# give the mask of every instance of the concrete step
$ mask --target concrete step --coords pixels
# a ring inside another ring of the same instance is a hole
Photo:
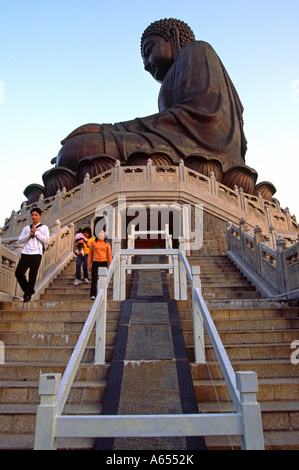
[[[0,434],[0,450],[24,450],[32,450],[34,445],[34,434]],[[94,438],[58,438],[57,441],[57,446],[58,450],[68,450],[72,449],[79,450],[92,450],[94,442]]]
[[[239,291],[242,292],[252,292],[256,293],[255,289],[253,286],[249,285],[242,286],[238,284],[234,284],[217,286],[218,285],[211,286],[207,286],[204,284],[202,284],[201,289],[204,297],[206,293],[215,293],[213,292],[222,293],[234,293],[234,294]]]
[[[50,302],[53,301],[58,300],[62,302],[65,301],[70,301],[72,297],[72,295],[70,294],[61,294],[51,293],[47,293],[42,295],[43,300]],[[89,299],[89,292],[87,291],[86,293],[82,293],[78,294],[75,296],[75,300],[82,301],[86,300],[85,301]]]
[[[203,297],[207,303],[212,300],[221,300],[230,301],[238,299],[240,301],[244,299],[261,299],[261,294],[255,290],[250,287],[235,286],[234,288],[227,287],[221,288],[222,287],[209,289],[207,288],[202,288],[202,293]],[[170,298],[173,298],[174,296],[173,286],[171,285],[169,288]],[[188,300],[191,301],[191,292],[188,288],[187,294]]]
[[[237,300],[241,301],[243,300],[260,299],[262,295],[254,290],[248,290],[245,288],[237,287],[233,290],[228,292],[223,289],[217,289],[216,293],[211,290],[204,291],[202,290],[202,295],[207,304],[210,301],[233,301]],[[169,290],[170,294],[170,298],[174,298],[174,292],[171,286]],[[188,300],[192,301],[191,300],[191,293],[189,290],[187,293]]]
[[[7,362],[0,366],[0,380],[5,382],[16,381],[35,381],[37,382],[41,373],[58,373],[63,374],[67,365],[60,362],[50,362],[46,363],[42,362],[36,362],[26,363],[19,361],[21,362]],[[110,363],[106,361],[106,364],[96,365],[93,363],[86,363],[81,364],[76,376],[75,381],[79,379],[82,381],[86,380],[97,381],[106,381],[110,367]]]
[[[220,288],[218,292],[203,292],[203,295],[204,299],[208,300],[223,299],[252,299],[256,298],[257,299],[261,297],[261,295],[257,292],[255,290],[251,291],[247,291],[240,289],[236,289],[231,292],[227,292]]]
[[[8,346],[23,347],[28,346],[49,347],[70,346],[75,347],[81,333],[58,334],[49,332],[52,325],[49,321],[49,330],[38,333],[24,333],[1,333],[1,339],[6,347]],[[117,330],[118,322],[107,322],[106,341],[107,346],[113,346]],[[90,344],[94,344],[95,340],[95,334],[92,334],[90,340]]]
[[[287,400],[294,401],[298,400],[298,377],[293,378],[263,378],[259,379],[259,390],[257,394],[257,398],[258,402],[267,401],[285,401]],[[197,400],[199,404],[207,402],[215,402],[219,400],[221,402],[226,402],[229,395],[227,387],[221,380],[215,380],[212,382],[208,380],[194,380],[194,384]]]
[[[268,344],[249,344],[245,345],[241,344],[230,344],[224,345],[226,352],[229,357],[230,361],[237,360],[242,360],[253,361],[257,360],[286,359],[290,360],[291,353],[290,344],[280,343]],[[205,355],[208,361],[214,357],[214,351],[209,347],[211,346],[206,346],[205,351]],[[193,350],[193,346],[187,346],[187,350]],[[207,341],[206,344],[210,344]]]
[[[231,361],[232,366],[235,371],[252,371],[256,372],[258,379],[263,378],[298,378],[298,368],[288,359],[271,359],[269,360],[254,360],[250,361],[242,360],[235,360]],[[202,379],[207,380],[212,378],[215,379],[223,378],[223,375],[217,362],[213,361],[205,364],[195,364],[194,362],[190,364],[191,368],[192,376],[194,380],[200,380]]]
[[[75,346],[58,346],[54,347],[48,346],[27,346],[23,347],[19,346],[5,346],[5,360],[9,362],[19,362],[23,361],[28,363],[32,362],[41,361],[46,363],[49,362],[60,362],[64,364],[69,361]],[[94,361],[94,347],[89,347],[84,357],[86,362]],[[113,354],[113,346],[106,345],[106,360],[110,362]]]
[[[224,288],[233,287],[233,288],[237,287],[240,288],[249,287],[253,288],[250,282],[243,279],[237,279],[229,280],[224,276],[223,280],[219,281],[217,278],[213,277],[205,278],[201,277],[201,287],[206,289],[213,288]]]
[[[89,311],[82,311],[73,309],[75,310],[63,311],[30,311],[26,312],[6,311],[0,311],[0,322],[27,322],[32,321],[44,323],[49,321],[56,322],[54,321],[63,322],[61,321],[70,322],[80,322],[85,323],[86,320],[89,314]],[[116,310],[107,310],[107,321],[118,320],[120,315],[120,311]]]
[[[0,402],[2,405],[11,404],[40,404],[40,396],[38,393],[38,381],[0,381]],[[76,388],[71,391],[72,403],[80,403],[84,396],[84,403],[102,403],[106,385],[106,381],[88,382],[88,386],[86,386],[86,382],[76,382]]]
[[[267,432],[264,432],[264,436],[265,450],[269,451],[274,450],[287,450],[292,451],[299,450],[299,431],[271,431]],[[224,436],[222,437],[210,436],[206,438],[206,442],[207,450],[213,451],[216,450],[220,451],[229,450],[240,450],[241,446],[240,439],[238,436]]]
[[[264,308],[262,307],[251,308],[249,304],[247,308],[244,304],[243,307],[237,308],[209,308],[209,310],[213,319],[225,319],[229,320],[234,319],[241,319],[264,318],[297,318],[299,314],[299,309],[296,307],[268,307]],[[192,318],[192,302],[188,300],[181,301],[176,301],[179,309],[180,315],[188,315]],[[250,303],[247,300],[246,304]]]
[[[228,266],[232,266],[236,269],[235,265],[232,262],[229,258],[224,256],[222,259],[217,259],[212,257],[210,258],[202,258],[198,257],[192,258],[188,257],[189,264],[194,265],[192,264],[197,263],[200,265],[205,265],[209,266],[212,265],[223,266],[227,265]]]
[[[0,312],[5,311],[13,311],[21,313],[25,312],[36,311],[44,312],[45,311],[85,311],[89,312],[93,304],[93,302],[88,299],[82,300],[77,301],[77,299],[71,299],[67,301],[54,300],[50,302],[41,300],[37,301],[25,302],[20,301],[12,302],[4,302],[0,303]],[[115,301],[108,299],[107,308],[109,310],[121,309],[122,303],[121,301]]]
[[[53,323],[49,321],[47,322],[29,322],[6,322],[0,322],[0,328],[2,332],[0,335],[0,339],[5,343],[1,338],[5,336],[7,339],[9,334],[26,334],[28,339],[30,334],[35,343],[39,339],[46,338],[50,335],[57,335],[67,339],[69,335],[74,334],[80,335],[84,323],[74,321],[68,322],[62,321]],[[107,321],[107,332],[115,333],[117,331],[119,320]],[[16,335],[13,339],[17,340]],[[11,343],[9,339],[7,343]]]
[[[23,435],[30,434],[34,435],[36,420],[36,412],[37,406],[34,404],[6,404],[4,405],[0,405],[0,450],[1,448],[1,436],[16,434]],[[90,415],[96,415],[101,413],[101,404],[92,403],[84,404],[79,403],[77,404],[66,404],[66,412],[63,414]]]
[[[69,297],[76,297],[83,294],[85,295],[89,295],[90,288],[91,287],[86,284],[82,284],[73,288],[68,286],[62,287],[49,287],[46,291],[46,293],[42,295],[41,299],[45,299],[46,298],[50,296],[48,295],[55,295],[59,296],[63,294],[64,295],[69,295]]]
[[[252,345],[259,344],[280,343],[289,345],[298,338],[298,332],[295,330],[265,330],[259,331],[255,330],[250,332],[237,331],[233,332],[224,332],[226,331],[219,332],[222,341],[225,346],[229,344],[242,345]],[[184,325],[184,334],[185,342],[187,346],[191,346],[194,344],[193,321],[186,322],[185,320]]]
[[[243,319],[230,321],[224,320],[215,320],[214,323],[218,331],[237,331],[241,332],[243,331],[260,330],[258,331],[267,330],[273,330],[289,329],[292,327],[291,320],[287,319],[271,318],[258,318],[251,320],[247,320]]]
[[[49,288],[55,289],[58,288],[67,288],[72,289],[74,293],[79,288],[90,289],[91,283],[85,283],[82,279],[80,284],[75,286],[74,283],[74,278],[69,277],[63,279],[59,278],[55,280],[50,284]]]
[[[89,314],[93,304],[91,301],[84,301],[82,302],[40,302],[36,304],[32,303],[31,305],[31,309],[26,308],[27,303],[21,303],[9,309],[0,310],[0,320],[30,320],[34,319],[39,320],[53,320],[63,319],[70,320],[79,319],[85,322]],[[107,313],[107,317],[112,318],[116,318],[120,316],[121,304],[112,302],[108,302]]]
[[[261,402],[260,404],[262,416],[263,428],[264,432],[271,431],[282,431],[299,430],[299,405],[298,401],[269,401],[267,402]],[[234,406],[230,403],[222,403],[219,407],[219,403],[212,402],[210,403],[202,403],[199,409],[200,413],[230,413],[235,411]]]
[[[23,347],[19,346],[9,346],[9,345],[5,347],[5,360],[9,362],[18,362],[23,361],[27,363],[39,361],[47,363],[48,362],[60,362],[64,364],[68,362],[71,356],[75,346],[58,346],[54,347],[48,346],[27,346]],[[91,362],[94,357],[94,348],[89,348],[89,350],[86,359],[87,362]]]

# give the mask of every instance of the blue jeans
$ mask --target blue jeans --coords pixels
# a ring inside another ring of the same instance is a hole
[[[76,265],[76,279],[81,280],[81,267],[83,263],[83,269],[84,279],[88,279],[88,268],[87,270],[88,255],[83,256],[82,254],[81,254],[77,256]]]

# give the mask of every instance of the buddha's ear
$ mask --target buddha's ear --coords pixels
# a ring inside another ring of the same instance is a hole
[[[173,59],[176,60],[181,50],[180,41],[180,35],[179,30],[176,25],[172,25],[168,28],[167,33],[167,35],[172,46],[173,54]]]

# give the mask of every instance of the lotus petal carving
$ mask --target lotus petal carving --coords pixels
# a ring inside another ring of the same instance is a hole
[[[255,194],[255,186],[258,174],[255,170],[245,165],[238,165],[230,168],[225,172],[223,178],[222,183],[226,186],[232,189],[236,186],[243,189],[244,192],[248,194]]]
[[[206,176],[210,177],[211,172],[213,172],[215,177],[218,182],[222,182],[223,174],[222,165],[220,161],[216,158],[194,153],[189,155],[184,158],[184,162],[185,166],[193,170]]]

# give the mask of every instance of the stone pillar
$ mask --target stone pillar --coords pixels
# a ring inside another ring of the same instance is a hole
[[[185,168],[184,161],[181,159],[179,163],[179,181],[181,182],[185,182]]]
[[[241,256],[244,261],[245,259],[245,245],[244,241],[243,232],[249,231],[245,219],[241,218],[239,222],[240,232],[240,240]]]
[[[216,195],[217,195],[217,187],[216,180],[213,170],[210,174],[210,190],[211,194]]]
[[[146,182],[151,182],[152,180],[152,162],[150,158],[147,160],[146,171]]]
[[[254,229],[254,233],[255,253],[255,258],[256,270],[260,276],[262,271],[261,266],[261,262],[259,254],[259,244],[262,242],[264,242],[264,236],[262,232],[262,230],[257,224]]]
[[[277,247],[276,250],[276,259],[277,283],[280,293],[285,293],[286,291],[285,269],[284,262],[283,263],[282,253],[286,248],[286,242],[283,237],[279,235],[276,242]]]
[[[82,198],[84,198],[88,197],[89,193],[90,185],[90,176],[88,172],[85,176],[83,183],[82,192]]]
[[[120,178],[120,162],[118,159],[115,163],[115,166],[113,172],[113,181],[114,183],[119,182]]]

